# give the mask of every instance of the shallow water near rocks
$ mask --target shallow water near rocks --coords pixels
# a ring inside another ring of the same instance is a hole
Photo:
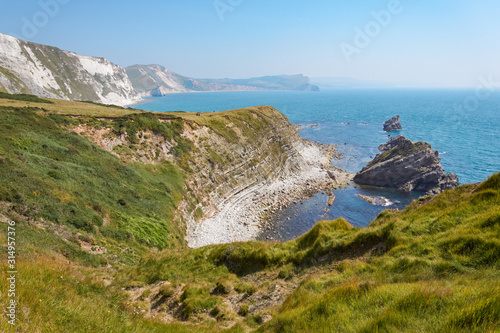
[[[399,113],[403,129],[391,135],[401,134],[413,141],[425,141],[431,144],[434,151],[439,150],[445,172],[457,173],[461,184],[483,181],[500,169],[500,92],[496,91],[472,109],[464,106],[464,101],[475,94],[473,89],[438,90],[410,89],[381,89],[377,90],[338,90],[314,92],[273,91],[170,94],[135,106],[140,109],[155,111],[220,111],[259,105],[271,105],[286,115],[292,123],[317,126],[304,128],[300,133],[302,137],[318,142],[337,145],[339,152],[345,155],[343,159],[334,161],[333,165],[350,172],[357,172],[378,153],[377,147],[388,140],[388,134],[382,131],[383,122]],[[337,198],[329,213],[325,212],[327,196],[320,193],[298,205],[293,205],[278,213],[271,221],[271,230],[265,230],[258,239],[289,240],[306,233],[317,221],[343,217],[357,227],[367,226],[384,208],[403,208],[422,194],[418,193],[407,194],[390,190],[347,187],[333,191]],[[400,203],[390,207],[375,206],[357,197],[356,193],[372,196],[383,196]]]
[[[382,211],[386,209],[403,209],[414,200],[425,194],[418,192],[405,193],[390,189],[384,189],[372,187],[361,187],[351,184],[332,191],[336,198],[332,206],[327,206],[328,195],[323,193],[317,193],[314,197],[292,205],[277,213],[268,221],[262,232],[258,235],[258,240],[270,240],[285,241],[297,238],[307,232],[318,222],[322,220],[333,220],[339,218],[344,218],[356,227],[365,227]],[[360,194],[368,196],[382,196],[390,200],[395,203],[388,206],[374,205],[365,201],[355,194]]]

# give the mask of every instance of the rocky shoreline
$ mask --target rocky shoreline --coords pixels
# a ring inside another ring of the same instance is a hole
[[[265,222],[277,212],[292,204],[309,198],[319,192],[343,185],[352,180],[354,175],[331,166],[330,162],[336,157],[335,146],[316,143],[304,140],[304,147],[298,151],[306,163],[304,167],[297,171],[273,180],[267,180],[250,186],[229,198],[219,205],[219,213],[198,223],[189,225],[186,239],[189,247],[196,248],[212,244],[219,244],[255,240],[264,226]]]

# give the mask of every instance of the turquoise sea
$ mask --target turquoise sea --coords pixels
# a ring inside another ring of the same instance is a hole
[[[383,132],[382,123],[394,115],[399,115],[403,130],[391,135],[401,134],[414,141],[425,141],[430,143],[434,149],[439,151],[445,171],[457,173],[461,184],[483,181],[492,174],[500,171],[500,91],[477,95],[475,90],[460,89],[456,90],[437,90],[376,89],[372,90],[336,90],[313,92],[270,91],[254,92],[227,92],[171,94],[164,97],[152,98],[144,103],[132,107],[152,111],[220,111],[259,105],[271,105],[286,115],[292,123],[319,126],[303,129],[300,133],[305,138],[323,143],[336,144],[344,155],[343,159],[333,164],[352,173],[358,171],[378,153],[377,147],[388,140],[388,134]],[[275,217],[272,230],[261,235],[262,239],[269,238],[284,240],[296,237],[307,231],[319,220],[343,217],[356,226],[366,226],[384,208],[403,208],[421,193],[406,194],[385,189],[361,188],[350,186],[335,192],[337,199],[330,211],[326,212],[326,196],[319,193],[314,197],[297,205],[290,206]],[[356,193],[386,196],[397,203],[389,207],[374,206],[356,197]]]

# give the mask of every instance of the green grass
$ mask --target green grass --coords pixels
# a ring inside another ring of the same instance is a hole
[[[415,202],[403,212],[398,214],[383,213],[369,229],[378,228],[394,223],[385,245],[389,245],[384,255],[372,256],[364,260],[350,260],[339,263],[336,271],[331,274],[321,274],[305,281],[278,311],[272,322],[262,327],[259,331],[284,332],[305,332],[324,329],[332,322],[336,323],[329,331],[348,332],[373,332],[377,331],[398,332],[416,331],[435,332],[492,332],[500,330],[500,226],[496,220],[500,210],[498,178],[500,174],[496,174],[477,189],[470,185],[461,187],[453,191],[447,191],[429,202]]]
[[[92,104],[98,106],[106,107],[111,108],[126,109],[123,107],[119,106],[110,104],[106,104],[90,101],[82,101],[80,102]]]
[[[175,166],[167,162],[156,165],[130,164],[125,163],[115,156],[101,149],[82,136],[65,130],[66,123],[73,120],[59,116],[43,116],[36,113],[39,109],[0,108],[0,201],[12,202],[14,211],[30,220],[41,219],[58,224],[66,225],[88,232],[97,232],[97,228],[103,227],[103,219],[108,219],[110,223],[102,229],[106,234],[119,240],[130,238],[123,233],[128,233],[140,243],[153,247],[163,248],[183,245],[183,231],[181,226],[172,223],[176,205],[183,195],[184,174]]]
[[[280,308],[276,308],[273,320],[258,329],[263,332],[307,332],[314,331],[349,332],[372,332],[376,331],[399,332],[414,331],[439,332],[446,331],[494,332],[500,329],[500,218],[500,174],[496,174],[480,186],[466,185],[443,193],[434,198],[416,201],[402,212],[383,211],[370,227],[362,229],[353,228],[343,219],[318,223],[313,229],[298,239],[281,244],[256,242],[211,246],[193,250],[172,251],[146,256],[140,264],[123,272],[117,280],[121,284],[130,279],[142,281],[146,284],[161,281],[178,281],[217,288],[221,278],[232,280],[237,292],[244,292],[244,280],[263,273],[274,275],[278,279],[293,279],[301,281],[300,285]],[[313,268],[315,273],[307,274]]]
[[[354,228],[344,219],[318,222],[306,235],[285,243],[250,242],[208,246],[198,249],[185,249],[183,226],[173,218],[177,205],[184,196],[195,217],[200,218],[204,212],[196,207],[200,200],[187,195],[186,179],[191,176],[189,166],[195,147],[179,134],[185,126],[197,127],[213,124],[212,130],[231,144],[259,144],[259,133],[270,128],[270,123],[286,119],[266,107],[197,115],[180,113],[146,114],[108,106],[54,100],[54,104],[9,99],[0,99],[0,206],[3,215],[16,220],[19,280],[18,289],[19,327],[15,330],[0,320],[0,331],[49,332],[219,332],[234,324],[227,332],[500,332],[500,173],[479,185],[465,185],[433,197],[420,198],[403,211],[384,210],[368,228]],[[123,157],[134,149],[121,146],[121,159],[67,129],[81,124],[94,128],[111,128],[113,135],[128,133],[132,146],[142,144],[141,137],[146,131],[178,143],[173,150],[176,165],[165,162],[147,165],[132,162]],[[162,322],[160,318],[146,318],[136,307],[152,306],[152,298],[173,304],[173,323]],[[279,288],[287,291],[284,303],[272,304],[271,293]],[[0,222],[0,248],[5,254],[7,225]],[[142,301],[132,304],[126,290],[137,291]],[[205,149],[216,164],[225,160],[213,150]],[[5,281],[6,267],[4,261],[0,265],[0,280]],[[6,283],[0,283],[0,295],[6,295]],[[89,253],[100,247],[106,248],[106,253]],[[1,297],[0,306],[6,307],[7,297]],[[233,306],[228,305],[234,298],[241,301]],[[271,310],[258,308],[267,303]],[[160,288],[157,283],[169,281]]]
[[[10,94],[2,92],[0,92],[0,99],[7,99],[12,100],[23,101],[39,103],[54,104],[51,100],[45,99],[40,98],[34,95],[24,94]]]
[[[57,257],[49,257],[40,255],[34,258],[20,257],[17,269],[23,273],[18,275],[17,292],[17,326],[12,328],[5,319],[0,320],[0,331],[5,332],[111,332],[180,332],[220,332],[221,330],[213,325],[203,326],[197,326],[182,324],[165,324],[153,319],[146,318],[128,304],[126,294],[118,288],[109,287],[103,282],[113,277],[99,270],[75,266]],[[3,282],[6,278],[6,267],[1,264],[0,269],[0,277]],[[6,283],[0,283],[0,290],[2,295],[6,294]],[[0,304],[4,307],[7,303],[7,297],[2,297]],[[241,332],[241,328],[235,327],[229,332]]]

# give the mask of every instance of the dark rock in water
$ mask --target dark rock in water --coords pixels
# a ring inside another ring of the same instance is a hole
[[[423,142],[413,142],[402,136],[398,136],[380,147],[388,150],[379,154],[367,165],[359,172],[355,175],[354,180],[357,184],[394,188],[405,192],[416,191],[428,192],[430,194],[436,194],[448,189],[452,189],[459,185],[458,177],[454,174],[445,174],[440,162],[440,158],[437,151],[433,152],[430,144]]]
[[[399,120],[400,115],[397,115],[392,118],[386,121],[383,126],[385,132],[390,132],[396,130],[402,130],[402,128],[401,124]]]

